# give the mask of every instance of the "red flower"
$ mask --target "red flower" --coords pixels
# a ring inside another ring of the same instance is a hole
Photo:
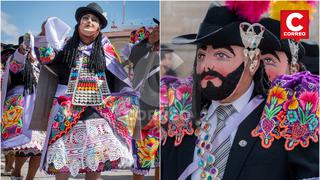
[[[280,122],[280,124],[284,122],[286,119],[286,115],[285,111],[281,110],[283,111],[280,111],[276,117],[279,122]]]
[[[3,138],[6,139],[8,138],[8,133],[7,132],[3,132],[2,135]]]
[[[16,134],[21,134],[22,130],[22,128],[16,128]]]
[[[57,100],[60,106],[63,102],[70,100],[68,97],[64,96],[59,96],[57,99]]]
[[[303,109],[305,109],[307,104],[313,105],[312,106],[312,112],[315,112],[317,106],[318,100],[318,93],[316,92],[310,92],[306,91],[299,95],[300,102],[301,104]]]

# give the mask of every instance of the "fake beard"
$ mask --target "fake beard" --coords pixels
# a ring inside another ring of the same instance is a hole
[[[209,100],[222,100],[228,98],[235,89],[240,79],[244,69],[244,63],[242,63],[238,68],[229,74],[225,77],[223,76],[219,73],[215,71],[210,70],[207,72],[203,72],[201,75],[201,80],[207,76],[207,75],[214,76],[220,79],[222,82],[221,86],[217,87],[213,85],[212,81],[207,81],[207,87],[205,88],[201,88],[202,95]]]

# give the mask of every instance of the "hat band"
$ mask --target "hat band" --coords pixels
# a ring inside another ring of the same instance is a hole
[[[200,25],[196,39],[202,38],[203,37],[209,34],[214,34],[214,32],[219,30],[223,27],[221,26],[213,25],[208,23],[202,22]]]

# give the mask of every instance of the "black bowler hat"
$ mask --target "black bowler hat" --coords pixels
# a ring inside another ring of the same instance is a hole
[[[280,51],[284,51],[289,57],[289,62],[291,62],[291,57],[292,59],[290,48],[288,39],[280,39],[280,21],[270,18],[262,18],[259,23],[263,25],[264,27],[270,31],[279,39],[281,44],[281,48]],[[305,48],[299,43],[298,59],[300,60],[305,54]],[[263,51],[265,49],[261,48],[259,48]]]
[[[309,71],[313,74],[319,75],[319,45],[315,42],[301,42],[305,49],[305,56],[301,59],[298,60],[303,63],[306,67],[308,71]]]
[[[81,7],[77,9],[75,15],[75,20],[76,18],[77,22],[80,22],[81,17],[86,13],[90,12],[91,13],[98,17],[100,21],[101,27],[101,29],[105,28],[107,26],[108,22],[106,18],[103,14],[103,9],[96,3],[90,3],[85,7]]]
[[[215,46],[219,46],[234,45],[244,46],[241,39],[239,27],[242,22],[246,22],[248,21],[227,8],[226,6],[211,6],[208,10],[206,15],[203,21],[200,26],[197,34],[190,34],[179,36],[173,39],[172,44],[211,44]],[[266,30],[263,35],[263,38],[260,43],[259,48],[269,49],[276,50],[280,49],[280,42],[270,31]]]

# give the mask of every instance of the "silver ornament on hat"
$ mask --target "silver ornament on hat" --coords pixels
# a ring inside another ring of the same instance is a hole
[[[244,22],[239,25],[241,39],[244,46],[245,47],[244,52],[245,57],[248,57],[250,62],[250,72],[253,72],[256,67],[258,64],[258,60],[257,58],[260,53],[260,49],[258,47],[263,37],[263,34],[265,30],[265,27],[258,23],[251,24],[246,22]],[[258,34],[255,30],[256,27],[259,27],[260,31]],[[248,27],[247,30],[244,30],[245,27]]]
[[[294,68],[295,70],[295,67],[298,62],[298,58],[299,46],[299,42],[294,41],[296,40],[291,40],[289,39],[288,41],[291,55],[292,57],[291,62],[290,66],[291,64],[291,72]],[[293,73],[295,73],[294,71]]]

